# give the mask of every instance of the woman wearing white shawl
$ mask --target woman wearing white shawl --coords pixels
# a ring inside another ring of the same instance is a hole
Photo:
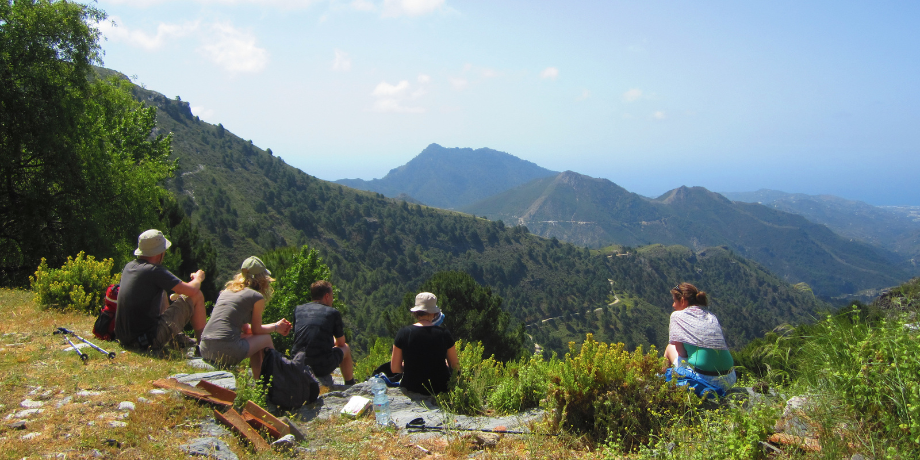
[[[738,379],[733,368],[734,362],[726,344],[718,319],[710,312],[701,308],[708,305],[708,300],[705,292],[700,291],[690,283],[682,283],[671,290],[674,311],[671,315],[669,327],[669,343],[665,350],[665,356],[680,376],[703,381],[723,391],[730,389]]]

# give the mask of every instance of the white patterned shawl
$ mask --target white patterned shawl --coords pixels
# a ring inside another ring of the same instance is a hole
[[[669,330],[669,343],[680,342],[703,348],[722,350],[728,350],[720,324],[715,315],[697,306],[690,306],[682,310],[673,312],[670,317]]]

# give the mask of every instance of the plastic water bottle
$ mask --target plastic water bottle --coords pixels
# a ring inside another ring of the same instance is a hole
[[[384,381],[379,377],[376,376],[372,378],[371,390],[374,395],[373,404],[377,424],[385,426],[389,424],[390,420],[390,405],[387,393],[387,387]]]

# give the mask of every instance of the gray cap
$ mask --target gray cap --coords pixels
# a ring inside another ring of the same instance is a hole
[[[258,275],[265,274],[270,276],[271,274],[264,264],[259,258],[255,256],[251,256],[244,261],[241,267],[241,271],[245,277],[249,277]]]
[[[423,292],[416,295],[415,306],[409,310],[415,312],[423,311],[427,313],[436,314],[441,312],[437,305],[437,299],[435,295],[429,292]]]
[[[161,231],[155,229],[151,229],[142,233],[138,238],[138,247],[134,252],[135,256],[153,257],[166,251],[171,246],[171,242],[167,240]]]

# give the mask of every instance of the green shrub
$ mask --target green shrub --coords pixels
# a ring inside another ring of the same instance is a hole
[[[653,445],[643,446],[640,451],[640,459],[669,458],[695,460],[724,459],[741,460],[762,458],[763,448],[760,443],[769,435],[781,409],[768,404],[756,404],[749,408],[733,407],[725,407],[711,411],[701,411],[685,418],[679,423],[675,423],[665,430]],[[610,457],[616,458],[616,446],[605,446],[605,450],[612,451]]]
[[[917,378],[920,373],[920,357],[917,352],[918,333],[915,325],[906,324],[904,320],[883,320],[873,325],[860,320],[858,311],[854,309],[848,317],[829,317],[820,324],[820,329],[807,343],[801,354],[802,382],[816,392],[838,401],[841,413],[858,414],[861,426],[875,437],[875,444],[896,448],[902,453],[920,454],[920,382]]]
[[[267,407],[267,403],[268,387],[263,385],[261,381],[253,378],[249,368],[249,363],[246,359],[238,368],[240,370],[236,372],[237,386],[236,392],[237,396],[234,402],[234,406],[240,409],[246,405],[247,401],[251,401],[263,408]],[[268,380],[271,381],[271,376]]]
[[[355,362],[354,373],[354,378],[359,382],[364,381],[371,376],[374,370],[382,364],[390,361],[392,353],[393,339],[391,338],[377,337],[374,343],[366,356]]]
[[[113,259],[107,259],[97,262],[93,256],[87,256],[81,251],[75,258],[69,257],[63,266],[59,269],[49,268],[43,257],[34,275],[29,278],[36,303],[46,308],[69,309],[93,313],[104,304],[105,289],[111,284],[118,283],[120,279],[120,274],[112,275]]]
[[[458,353],[459,369],[452,374],[450,386],[450,390],[441,402],[445,405],[450,412],[465,415],[479,415],[485,412],[489,395],[505,377],[503,364],[492,357],[483,360],[483,346],[480,342],[473,343],[457,340],[456,345]]]
[[[488,406],[499,414],[514,414],[532,408],[538,407],[541,401],[546,395],[549,369],[552,364],[545,361],[541,355],[535,354],[530,359],[511,362],[505,365],[505,376],[499,382],[497,386],[488,397]]]
[[[575,344],[570,342],[570,351],[563,360],[552,364],[549,371],[549,388],[546,403],[547,409],[552,411],[551,429],[567,431],[583,435],[592,443],[610,442],[625,451],[634,451],[676,420],[684,416],[700,404],[700,399],[687,389],[665,381],[659,375],[663,362],[653,345],[647,354],[639,347],[633,352],[626,351],[622,343],[612,345],[596,342],[590,333],[577,353]]]

